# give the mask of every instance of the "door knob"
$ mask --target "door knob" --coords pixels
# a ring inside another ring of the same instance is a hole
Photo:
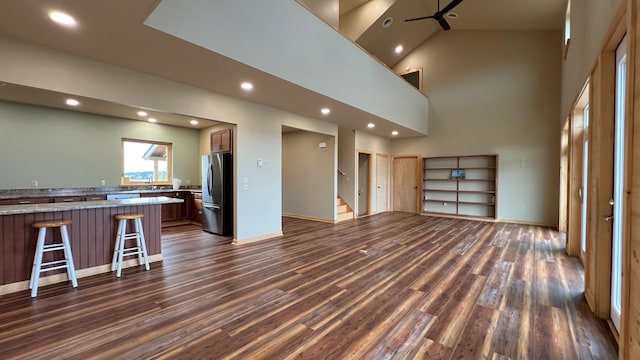
[[[608,215],[610,216],[603,216],[603,220],[606,221],[610,221],[615,217],[612,215]]]
[[[609,205],[613,206],[614,204],[614,200],[612,197],[609,201]]]

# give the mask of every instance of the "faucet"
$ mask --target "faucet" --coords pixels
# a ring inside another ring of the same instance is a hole
[[[153,180],[153,176],[149,176],[149,181],[151,190],[155,190],[156,189],[156,185],[155,187]]]

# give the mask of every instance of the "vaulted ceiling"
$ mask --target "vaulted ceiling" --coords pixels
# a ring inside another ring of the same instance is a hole
[[[409,22],[403,21],[406,19],[432,15],[438,10],[438,4],[442,10],[451,0],[339,0],[339,30],[348,37],[391,68],[407,54],[421,44],[436,32],[443,31],[435,20],[431,19]],[[464,0],[451,11],[458,15],[456,19],[446,18],[453,30],[560,30],[564,23],[564,13],[567,0]],[[400,44],[405,49],[399,54],[395,54],[394,49]],[[388,18],[392,18],[390,26],[384,28],[383,23]]]
[[[234,75],[240,72],[251,75],[268,85],[269,90],[252,96],[253,101],[310,117],[317,117],[317,108],[311,105],[322,101],[337,108],[343,108],[344,118],[335,121],[344,126],[352,126],[349,119],[365,118],[370,115],[310,92],[233,61],[161,34],[142,24],[159,0],[112,0],[106,1],[90,0],[21,0],[0,2],[0,34],[6,35],[119,66],[240,98],[247,98],[237,86],[223,87],[228,83],[236,85]],[[335,12],[339,22],[339,31],[391,68],[400,60],[436,32],[443,31],[433,19],[404,23],[404,19],[430,15],[437,11],[439,0],[300,0],[300,2],[327,2],[338,7]],[[566,0],[465,0],[453,10],[458,14],[458,19],[448,19],[453,30],[535,30],[560,29],[563,23]],[[66,95],[2,83],[0,78],[0,99],[65,108],[60,102]],[[47,10],[57,6],[72,10],[86,25],[81,32],[71,33],[61,30],[46,19]],[[95,99],[82,99],[84,103],[83,111],[120,117],[136,118],[128,105],[105,103]],[[188,127],[189,118],[176,114],[162,114],[168,124]],[[381,23],[388,18],[393,18],[391,26],[383,27]],[[405,49],[400,55],[393,51],[400,43]],[[190,67],[174,66],[189,58]],[[211,125],[210,119],[201,119],[200,127]],[[450,1],[442,0],[439,6],[444,7]]]

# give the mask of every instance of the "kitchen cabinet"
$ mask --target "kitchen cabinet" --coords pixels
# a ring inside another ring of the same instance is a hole
[[[187,206],[189,193],[180,191],[168,191],[165,192],[142,193],[140,197],[162,197],[179,198],[185,201],[182,203],[176,203],[166,204],[162,205],[161,212],[161,219],[163,223],[187,219],[188,217],[188,208]]]
[[[224,129],[226,130],[221,130],[210,133],[210,144],[211,152],[232,152],[232,129]]]
[[[95,201],[106,200],[106,195],[88,195],[84,197],[84,201]]]
[[[84,197],[82,196],[64,196],[62,197],[54,197],[53,200],[54,203],[69,202],[73,202],[84,201]]]
[[[52,200],[48,197],[45,197],[41,198],[26,198],[10,199],[0,200],[0,205],[16,205],[35,204],[50,203],[51,201]]]
[[[200,193],[192,193],[193,201],[192,200],[191,213],[191,220],[197,223],[202,223],[202,194]]]
[[[498,159],[497,155],[474,155],[468,156],[432,157],[422,159],[423,169],[423,213],[430,214],[449,215],[496,219],[497,213],[497,170]]]

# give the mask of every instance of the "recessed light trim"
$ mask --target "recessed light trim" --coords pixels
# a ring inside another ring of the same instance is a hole
[[[71,16],[70,15],[63,12],[57,11],[53,11],[49,12],[49,18],[53,21],[61,25],[62,25],[69,27],[75,27],[77,24],[76,20]]]
[[[147,112],[143,111],[139,111],[138,110],[137,115],[141,117],[145,117],[149,114]]]
[[[72,106],[77,106],[81,103],[77,100],[72,98],[70,98],[65,101],[67,105]]]
[[[148,118],[148,122],[155,123],[157,122],[157,119],[153,118]]]
[[[251,91],[253,88],[253,84],[249,82],[244,82],[240,85],[243,90],[247,91]]]
[[[366,126],[369,128],[370,128],[370,129],[375,127],[375,124],[374,123],[370,123]]]
[[[192,119],[190,122],[191,125],[197,125],[199,124],[198,120]]]
[[[394,50],[396,54],[398,54],[402,53],[403,49],[403,46],[401,45],[397,45]]]
[[[393,17],[386,17],[382,22],[382,26],[383,28],[387,28],[392,25],[393,21]]]
[[[393,136],[397,136],[398,135],[398,131],[394,130],[395,131],[392,131],[391,135]]]
[[[327,115],[330,114],[331,110],[328,108],[323,108],[322,107],[321,112],[323,115]]]

